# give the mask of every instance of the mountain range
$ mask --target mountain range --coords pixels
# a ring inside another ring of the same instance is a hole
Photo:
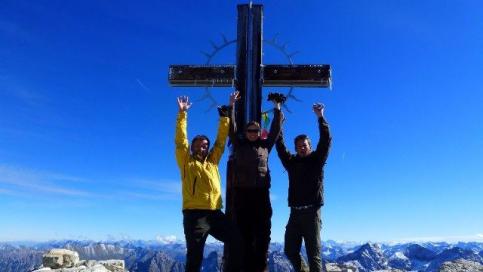
[[[81,259],[97,260],[114,259],[125,259],[126,269],[132,272],[184,272],[184,266],[186,246],[181,242],[162,243],[155,241],[106,241],[102,242],[66,240],[37,243],[0,243],[0,272],[23,272],[30,271],[40,266],[43,253],[53,248],[64,248],[77,251]],[[325,263],[352,267],[356,267],[360,272],[373,271],[415,271],[428,272],[439,271],[445,262],[469,262],[473,265],[483,265],[483,243],[477,242],[444,243],[414,243],[392,244],[368,243],[362,244],[327,241],[323,243],[322,257]],[[202,272],[216,272],[220,270],[223,253],[223,245],[219,243],[206,243]],[[283,245],[279,243],[271,243],[269,257],[269,265],[270,271],[285,272],[294,271],[283,252]],[[305,248],[301,251],[305,258]]]

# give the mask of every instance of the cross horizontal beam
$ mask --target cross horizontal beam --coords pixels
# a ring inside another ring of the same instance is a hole
[[[266,87],[282,86],[297,87],[330,87],[331,81],[331,70],[330,65],[262,65],[262,85]],[[171,65],[169,68],[169,82],[172,86],[179,87],[194,86],[203,87],[227,87],[234,86],[234,82],[236,73],[236,65]]]
[[[330,87],[331,83],[331,70],[330,65],[263,65],[263,86],[266,87],[282,86],[299,87]]]
[[[169,82],[172,86],[179,87],[192,86],[203,87],[226,87],[233,86],[235,77],[235,65],[170,65],[169,70]]]

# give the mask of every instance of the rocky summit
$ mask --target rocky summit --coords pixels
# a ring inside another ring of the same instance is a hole
[[[52,249],[43,255],[41,267],[32,272],[45,272],[49,271],[54,272],[129,272],[124,267],[124,260],[102,260],[98,261],[94,260],[80,260],[78,252],[66,249]]]
[[[483,272],[483,265],[480,263],[472,261],[462,259],[458,259],[458,260],[450,262],[444,262],[441,267],[440,266],[439,272],[462,272],[460,271],[469,272]]]

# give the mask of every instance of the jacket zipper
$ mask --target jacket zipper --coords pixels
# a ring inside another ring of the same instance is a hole
[[[192,194],[194,197],[195,192],[197,177],[196,176],[193,183],[193,187]]]

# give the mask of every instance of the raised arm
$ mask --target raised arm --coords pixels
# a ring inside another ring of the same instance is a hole
[[[218,108],[218,110],[220,117],[218,132],[216,140],[211,151],[208,156],[208,160],[214,163],[218,164],[224,151],[227,135],[228,137],[230,121],[229,116],[229,107],[223,106]],[[239,92],[235,92],[230,95],[230,106],[234,106],[233,105],[237,99],[238,93]]]
[[[314,151],[320,159],[324,162],[327,158],[331,143],[331,138],[330,133],[329,126],[324,116],[324,110],[325,108],[323,104],[318,103],[313,105],[313,110],[316,115],[318,119],[319,133],[319,141],[316,150]]]
[[[227,117],[220,117],[218,131],[217,137],[212,149],[209,154],[208,156],[208,160],[216,164],[218,164],[224,151],[226,143],[226,139],[228,135],[229,125],[229,118]]]
[[[270,151],[278,137],[279,136],[283,120],[283,114],[281,111],[281,103],[277,102],[274,102],[274,110],[273,108],[274,114],[274,119],[273,119],[271,124],[269,133],[267,137],[267,147],[269,151]]]
[[[237,133],[236,116],[235,111],[236,113],[235,107],[236,101],[240,100],[239,91],[236,91],[232,93],[231,92],[230,97],[229,114],[230,118],[229,131],[229,138],[233,145],[237,145],[238,142]]]
[[[179,109],[177,117],[176,128],[175,142],[176,150],[176,158],[179,168],[182,169],[186,161],[189,156],[189,147],[187,135],[187,110],[191,107],[191,103],[189,102],[189,98],[186,96],[181,96],[177,98],[177,100]]]
[[[281,130],[276,142],[276,148],[278,156],[280,159],[284,167],[287,169],[288,167],[289,162],[292,156],[292,155],[286,147],[285,143],[284,142],[283,130]]]

